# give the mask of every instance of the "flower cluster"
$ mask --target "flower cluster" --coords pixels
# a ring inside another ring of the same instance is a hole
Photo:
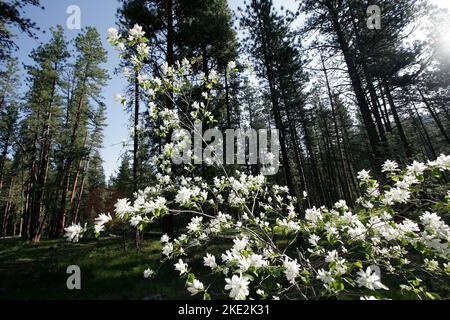
[[[137,193],[133,199],[120,199],[115,206],[115,217],[135,227],[143,227],[166,215],[192,215],[182,234],[173,237],[165,235],[161,238],[163,263],[172,261],[174,268],[185,281],[187,291],[192,295],[203,294],[204,299],[211,298],[210,287],[215,286],[231,299],[325,298],[339,296],[373,299],[387,298],[401,294],[409,298],[435,298],[440,297],[425,286],[426,278],[445,283],[450,277],[450,229],[446,222],[450,209],[450,193],[443,183],[443,177],[450,169],[450,156],[443,155],[427,163],[415,161],[402,170],[398,163],[388,160],[382,167],[385,178],[379,181],[374,179],[370,171],[364,170],[358,173],[362,195],[354,206],[343,200],[336,202],[332,208],[320,207],[308,207],[304,200],[291,195],[286,187],[270,183],[263,175],[251,175],[237,171],[205,179],[196,175],[193,166],[175,164],[170,160],[174,153],[183,153],[189,136],[178,130],[176,142],[165,144],[160,154],[155,157],[157,184]],[[212,71],[208,78],[193,71],[194,60],[185,60],[172,66],[162,65],[160,78],[141,77],[140,84],[150,99],[150,115],[162,140],[173,130],[180,128],[192,132],[198,122],[214,124],[215,120],[208,108],[214,97],[214,86],[218,81],[218,74]],[[135,71],[139,73],[148,53],[147,41],[141,27],[135,26],[124,39],[114,30],[109,31],[109,41],[121,50],[123,46],[134,48]],[[201,259],[209,275],[201,280],[200,270],[193,270],[191,262],[202,251]],[[75,224],[66,230],[68,239],[76,241],[86,230]],[[95,222],[95,231],[99,233],[112,218],[108,215],[101,215]],[[204,90],[200,101],[190,101],[192,88]],[[215,254],[203,250],[217,241],[221,244]],[[173,105],[178,104],[178,108],[168,109],[165,100],[173,98]],[[229,63],[227,72],[236,72],[236,63]],[[153,270],[148,269],[143,272],[146,278],[155,276]],[[196,158],[190,152],[187,157]]]

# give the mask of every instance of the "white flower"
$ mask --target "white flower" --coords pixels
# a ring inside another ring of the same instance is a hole
[[[412,164],[407,167],[407,170],[408,174],[418,176],[423,174],[423,173],[427,168],[427,166],[423,163],[415,161]]]
[[[316,235],[314,235],[314,234],[310,236],[308,242],[309,240],[309,243],[313,246],[317,246],[318,244],[319,239],[320,241],[320,237]]]
[[[153,213],[156,211],[160,211],[165,210],[167,209],[166,204],[166,199],[162,197],[158,197],[152,201],[144,202],[142,206],[142,209],[144,209],[146,213]]]
[[[193,296],[203,291],[204,291],[204,287],[203,283],[196,279],[192,282],[193,283],[189,282],[187,284],[187,289],[191,294],[191,296]]]
[[[190,199],[192,194],[191,190],[185,187],[182,187],[178,192],[175,199],[176,202],[182,205],[184,205],[188,203]]]
[[[398,229],[402,231],[403,233],[407,233],[416,232],[420,231],[418,224],[408,219],[405,219],[402,223],[398,225]]]
[[[381,283],[380,278],[376,273],[375,271],[372,271],[371,267],[369,267],[365,270],[367,271],[361,270],[358,273],[359,276],[357,280],[357,283],[359,287],[365,287],[371,290],[376,290],[380,289],[389,290],[386,286]]]
[[[372,203],[369,201],[361,197],[359,198],[358,198],[356,202],[362,205],[364,208],[371,209],[374,207],[373,203]]]
[[[158,87],[162,85],[162,80],[158,77],[156,77],[153,79],[153,83],[157,85]]]
[[[126,213],[127,214],[133,211],[133,207],[131,206],[129,201],[126,199],[119,199],[115,205],[115,212],[118,216],[122,220]]]
[[[256,294],[258,294],[260,296],[264,296],[265,294],[264,290],[260,289],[259,288],[256,292]]]
[[[182,259],[179,259],[178,263],[174,264],[175,270],[180,272],[180,276],[186,273],[187,273],[188,265],[185,263],[184,263]]]
[[[204,262],[204,266],[209,267],[212,269],[216,268],[217,266],[216,260],[215,256],[211,255],[212,254],[207,253],[205,257],[203,258]]]
[[[319,269],[317,272],[318,274],[316,278],[319,280],[321,280],[324,284],[328,284],[334,281],[333,276],[332,278],[332,273],[323,269]]]
[[[437,261],[433,259],[430,260],[427,258],[424,259],[424,264],[426,269],[433,272],[434,271],[439,270],[439,265],[438,261]]]
[[[131,217],[130,221],[130,225],[133,227],[137,227],[143,220],[142,216],[138,215],[135,215]]]
[[[253,253],[254,254],[251,254],[249,258],[250,264],[253,267],[258,269],[261,268],[268,266],[268,261],[266,261],[262,255],[257,254]]]
[[[95,233],[99,233],[103,231],[104,229],[104,225],[111,221],[112,219],[111,215],[108,212],[108,215],[101,213],[94,221],[94,225]]]
[[[238,252],[243,250],[247,247],[248,243],[248,238],[244,236],[240,239],[237,238],[233,240],[234,244],[234,245],[233,249],[237,251]]]
[[[288,211],[288,218],[290,219],[294,219],[297,215],[296,211],[295,213],[295,208],[293,204],[291,204],[287,207]]]
[[[151,278],[154,274],[155,272],[149,268],[145,270],[143,274],[144,276],[144,278]]]
[[[379,188],[379,184],[380,183],[376,182],[374,184],[367,188],[367,195],[371,197],[378,197],[380,194]]]
[[[329,263],[332,262],[336,262],[338,258],[338,252],[335,250],[331,251],[329,251],[326,256],[325,261]]]
[[[425,227],[426,231],[437,235],[442,238],[447,239],[447,243],[449,241],[450,237],[450,227],[447,225],[445,223],[436,213],[424,212],[420,217],[421,222],[422,222]]]
[[[129,30],[129,40],[131,41],[144,36],[146,34],[143,32],[143,28],[137,24],[135,24],[133,28]]]
[[[229,63],[228,61],[228,65],[227,67],[229,71],[231,71],[235,69],[236,69],[236,62],[234,61],[230,61]]]
[[[397,188],[391,188],[390,190],[386,191],[384,195],[385,197],[383,201],[384,203],[388,205],[392,205],[396,203],[407,203],[411,196],[411,192],[405,189],[396,187]]]
[[[231,206],[235,207],[239,207],[239,206],[244,204],[245,202],[245,198],[237,195],[235,192],[231,192],[229,196],[229,202]]]
[[[339,201],[334,204],[336,205],[334,205],[336,209],[339,209],[348,210],[348,207],[345,200],[339,200]]]
[[[120,42],[121,43],[118,43],[116,47],[118,51],[122,52],[125,51],[126,48],[124,43]]]
[[[225,290],[230,290],[230,292],[229,297],[236,300],[245,300],[246,298],[249,294],[249,286],[250,282],[245,278],[241,275],[237,276],[238,275],[233,275],[231,279],[227,278],[225,279],[226,283]]]
[[[344,212],[342,216],[340,216],[341,219],[344,224],[353,225],[359,221],[357,216],[352,214],[351,212]]]
[[[165,234],[161,237],[160,241],[163,243],[168,243],[170,241],[170,237],[166,234]]]
[[[113,42],[117,41],[120,37],[117,29],[110,27],[107,32],[108,36],[108,41],[112,43]]]
[[[388,172],[393,173],[391,172],[399,171],[398,166],[398,165],[395,161],[387,160],[386,160],[382,167],[382,172]]]
[[[246,272],[251,266],[251,260],[249,259],[250,258],[240,257],[238,265],[239,267],[239,272]]]
[[[97,234],[103,231],[104,231],[104,225],[96,225],[98,224],[94,225],[94,232]]]
[[[321,210],[316,208],[316,207],[311,208],[313,209],[306,209],[305,214],[305,219],[315,224],[320,220],[322,219],[322,217]]]
[[[182,66],[185,67],[190,67],[190,63],[188,59],[187,58],[183,58],[182,62]]]
[[[222,253],[221,258],[223,262],[228,263],[233,262],[231,261],[239,260],[236,256],[238,253],[234,250],[228,250],[224,252],[226,253]]]
[[[345,266],[346,260],[344,259],[338,259],[336,262],[336,273],[341,275],[346,273],[348,268],[347,268],[346,264]]]
[[[103,225],[106,224],[112,220],[112,218],[110,214],[108,213],[107,215],[103,213],[96,218],[95,219],[95,224]]]
[[[174,248],[172,243],[165,243],[167,244],[163,247],[162,252],[165,256],[169,256],[173,251]]]
[[[137,50],[139,54],[139,55],[144,56],[148,56],[150,50],[149,46],[145,43],[142,43],[138,45]]]
[[[141,74],[143,73],[139,74],[137,77],[137,80],[139,84],[146,84],[144,83],[148,80],[148,76],[145,74]]]
[[[300,230],[301,228],[299,224],[292,220],[287,221],[286,219],[280,220],[281,219],[277,219],[277,224],[281,227],[285,228],[289,231],[293,231],[296,232]]]
[[[360,170],[362,171],[358,172],[357,179],[362,181],[366,182],[371,179],[370,172],[371,171],[364,170]]]
[[[212,81],[216,81],[218,78],[218,74],[216,70],[212,69],[210,72],[210,77]]]
[[[450,170],[450,156],[447,156],[443,154],[441,154],[436,160],[435,162],[438,167],[442,170]]]
[[[67,237],[67,240],[70,241],[74,242],[78,242],[80,237],[84,231],[80,224],[72,224],[72,225],[64,229],[65,231],[65,237]]]
[[[297,262],[297,260],[290,260],[287,258],[286,257],[283,263],[284,271],[284,273],[287,279],[290,283],[295,283],[295,278],[298,276],[300,267]]]
[[[357,226],[348,229],[348,233],[352,240],[364,240],[367,230],[362,224],[358,224]]]
[[[192,221],[187,225],[187,229],[190,233],[194,233],[200,231],[201,224],[203,219],[203,217],[194,217],[190,220]]]
[[[407,189],[405,190],[409,189],[411,185],[419,183],[418,179],[415,176],[411,175],[405,175],[402,180],[396,182],[396,186],[400,188]]]

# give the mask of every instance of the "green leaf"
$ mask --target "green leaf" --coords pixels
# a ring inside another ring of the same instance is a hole
[[[195,279],[196,279],[194,274],[193,273],[189,273],[187,278],[187,282],[193,283]]]
[[[211,297],[209,293],[205,292],[204,292],[203,296],[203,300],[211,300]]]
[[[338,291],[341,291],[345,289],[345,287],[342,281],[340,280],[333,282],[333,284],[332,284],[334,288]]]
[[[437,298],[434,294],[429,292],[425,292],[425,296],[429,299],[432,300],[436,300]]]

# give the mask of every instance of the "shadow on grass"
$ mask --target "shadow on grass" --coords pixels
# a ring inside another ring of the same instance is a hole
[[[78,244],[71,244],[61,241],[43,241],[38,244],[25,243],[15,239],[0,240],[0,299],[157,299],[185,299],[189,297],[183,289],[183,283],[170,265],[163,266],[156,278],[149,280],[143,278],[143,271],[147,268],[155,268],[159,265],[160,253],[160,244],[156,241],[146,241],[141,251],[134,249],[132,243],[127,243],[128,250],[124,252],[122,240],[107,239],[84,241]],[[81,290],[68,290],[66,286],[67,277],[66,270],[69,265],[78,265],[81,270]]]

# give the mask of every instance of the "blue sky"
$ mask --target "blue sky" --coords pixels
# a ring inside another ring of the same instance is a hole
[[[123,78],[113,75],[114,68],[118,65],[119,61],[116,51],[106,42],[106,30],[110,27],[115,25],[115,15],[118,4],[117,0],[41,0],[41,4],[45,7],[45,10],[31,7],[27,9],[26,15],[32,20],[36,22],[42,30],[49,30],[50,27],[60,24],[65,28],[66,34],[69,40],[75,38],[80,30],[71,30],[66,27],[66,22],[69,16],[66,12],[68,7],[72,5],[77,5],[81,10],[81,27],[91,26],[95,27],[102,35],[104,46],[108,51],[108,62],[104,67],[110,71],[111,79],[103,92],[107,109],[107,126],[104,132],[105,137],[104,142],[104,146],[101,151],[104,162],[105,173],[107,178],[115,171],[119,164],[121,154],[125,151],[121,141],[127,138],[129,130],[128,125],[129,116],[121,106],[112,98],[117,94],[122,92],[125,86],[125,82]],[[38,33],[39,40],[31,39],[23,34],[19,34],[16,42],[20,48],[17,54],[21,63],[30,64],[31,62],[28,56],[32,49],[39,45],[40,41],[44,42],[48,40],[49,36],[48,31],[46,34]],[[273,0],[277,9],[282,6],[287,9],[295,10],[299,4],[293,0]],[[450,0],[431,0],[437,5],[450,8]],[[234,10],[239,6],[243,4],[243,0],[229,0],[230,7]]]

